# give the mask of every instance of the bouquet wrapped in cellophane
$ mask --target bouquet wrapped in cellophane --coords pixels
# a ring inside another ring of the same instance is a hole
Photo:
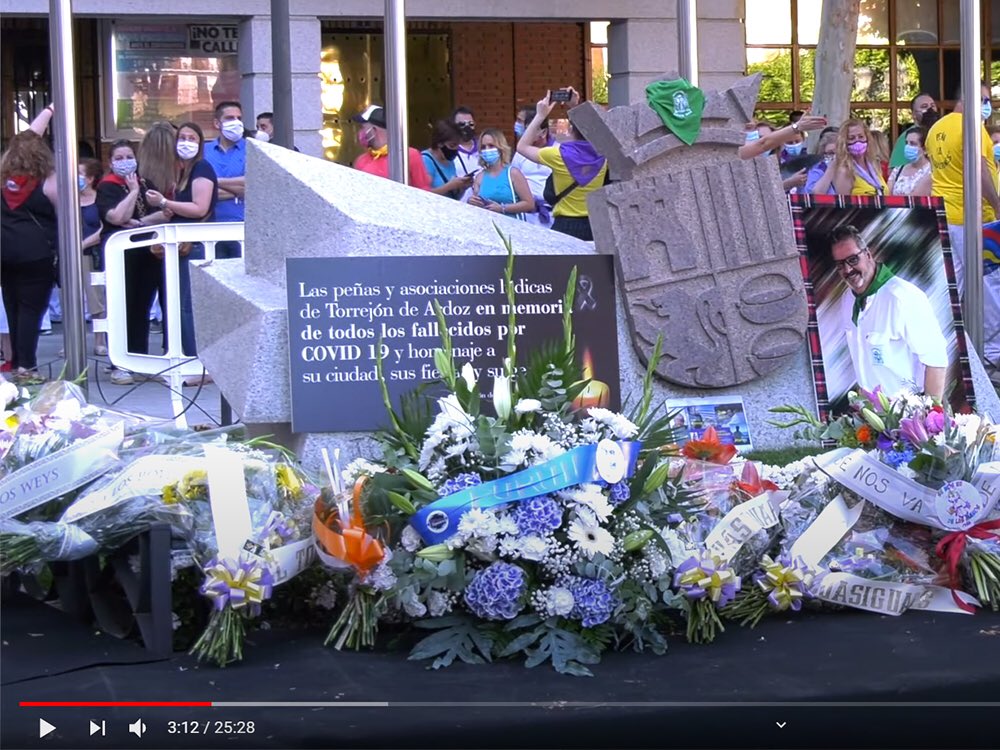
[[[815,459],[816,469],[828,479],[821,492],[807,482],[807,492],[793,494],[788,514],[798,528],[789,529],[786,549],[792,561],[805,562],[814,575],[813,592],[822,601],[892,614],[915,608],[949,612],[971,612],[979,602],[964,591],[974,591],[982,601],[996,608],[1000,589],[1000,559],[997,555],[997,501],[1000,496],[1000,464],[993,462],[995,428],[975,414],[953,414],[929,397],[904,392],[891,397],[878,390],[849,394],[849,412],[823,424],[797,406],[773,410],[795,416],[782,426],[805,426],[799,435],[835,441],[843,447]]]

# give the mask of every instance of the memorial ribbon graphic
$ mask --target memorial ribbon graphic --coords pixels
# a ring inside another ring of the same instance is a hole
[[[428,544],[442,543],[455,534],[462,515],[473,506],[483,509],[534,498],[580,484],[600,480],[613,484],[633,474],[642,444],[634,441],[618,442],[606,439],[594,444],[577,447],[558,457],[508,476],[465,489],[440,499],[421,509],[411,517],[410,524]]]

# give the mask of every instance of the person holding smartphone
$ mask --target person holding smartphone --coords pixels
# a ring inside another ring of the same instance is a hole
[[[518,170],[510,166],[511,150],[502,131],[498,129],[487,129],[481,135],[478,143],[479,163],[482,169],[475,175],[472,194],[469,199],[468,204],[523,220],[525,213],[535,212],[535,201],[524,175]]]
[[[571,109],[580,103],[579,93],[570,86],[556,91],[550,91],[536,104],[535,115],[518,142],[517,152],[531,161],[552,168],[556,201],[552,201],[553,229],[586,241],[593,241],[587,206],[587,196],[604,185],[607,174],[607,162],[570,122],[570,140],[552,146],[540,147],[535,144],[543,125],[560,99]]]

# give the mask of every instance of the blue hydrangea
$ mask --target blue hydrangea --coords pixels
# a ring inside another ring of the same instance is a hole
[[[536,535],[543,536],[559,528],[563,519],[563,510],[558,501],[548,495],[542,495],[516,504],[513,509],[512,514],[513,519],[522,535]]]
[[[517,616],[523,607],[527,585],[525,573],[519,566],[503,562],[496,562],[476,573],[464,592],[465,603],[476,616],[488,620],[510,620]]]
[[[482,480],[478,474],[472,473],[463,473],[447,480],[439,489],[439,496],[442,497],[456,493],[467,488],[481,484]]]
[[[629,500],[631,496],[629,484],[623,480],[611,485],[610,504],[615,507]]]
[[[606,622],[611,616],[618,602],[609,587],[603,581],[583,578],[574,578],[569,582],[568,587],[574,596],[574,605],[569,617],[581,620],[583,627],[592,627]]]
[[[912,447],[907,447],[900,451],[892,450],[885,452],[885,459],[887,464],[896,469],[903,465],[906,465],[915,458],[916,453]]]

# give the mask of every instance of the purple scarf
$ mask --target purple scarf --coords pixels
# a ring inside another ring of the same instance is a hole
[[[605,157],[598,154],[592,145],[586,141],[570,141],[562,143],[559,147],[560,154],[573,180],[581,187],[586,186],[598,176],[606,161]]]

